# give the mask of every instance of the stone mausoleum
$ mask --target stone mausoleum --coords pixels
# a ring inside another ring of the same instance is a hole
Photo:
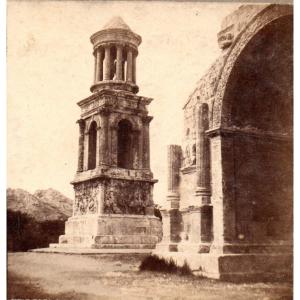
[[[79,146],[77,174],[72,182],[75,192],[75,199],[73,209],[73,216],[68,219],[65,226],[65,235],[60,236],[58,244],[51,244],[50,248],[131,249],[139,250],[153,249],[162,236],[161,221],[154,214],[154,206],[152,193],[155,182],[150,167],[149,136],[149,127],[152,117],[148,115],[147,107],[153,99],[136,95],[139,89],[136,83],[136,59],[138,55],[138,47],[142,41],[141,37],[132,31],[121,18],[115,17],[101,30],[91,36],[91,41],[93,45],[95,61],[95,72],[94,83],[90,88],[92,95],[78,102],[81,112],[81,117],[78,121],[79,129]]]
[[[293,183],[292,174],[292,124],[293,100],[293,7],[286,5],[244,5],[224,19],[217,39],[222,54],[200,80],[183,107],[184,115],[184,136],[182,145],[169,145],[168,150],[168,187],[167,204],[162,211],[163,221],[163,241],[157,245],[155,253],[164,257],[173,257],[179,264],[186,260],[196,274],[223,279],[245,278],[250,279],[284,277],[289,277],[292,273],[292,217],[293,213],[292,194]]]

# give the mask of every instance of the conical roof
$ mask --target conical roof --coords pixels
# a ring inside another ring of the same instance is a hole
[[[108,22],[106,24],[103,28],[104,29],[122,29],[131,31],[130,27],[126,24],[122,18],[118,16],[115,16]]]

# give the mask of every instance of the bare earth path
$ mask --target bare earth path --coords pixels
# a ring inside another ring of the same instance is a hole
[[[106,299],[200,299],[208,300],[213,299],[232,299],[252,300],[261,299],[265,300],[292,299],[292,283],[272,283],[238,284],[228,283],[188,276],[181,276],[138,271],[138,267],[143,256],[123,255],[112,255],[90,256],[38,253],[8,253],[8,299],[78,299],[83,300]]]

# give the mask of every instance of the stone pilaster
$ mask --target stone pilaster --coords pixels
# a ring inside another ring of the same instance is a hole
[[[181,164],[181,147],[178,145],[169,145],[168,148],[168,190],[167,199],[170,203],[170,208],[173,209],[178,209],[179,207],[179,175]]]
[[[79,124],[79,144],[78,159],[78,163],[77,172],[81,172],[83,171],[84,157],[84,139],[85,123],[83,119],[81,119],[76,122]]]
[[[117,149],[118,143],[118,127],[116,126],[109,126],[109,145],[110,161],[110,165],[113,166],[117,166],[118,164],[118,147]]]
[[[235,207],[234,184],[234,176],[231,175],[234,173],[234,145],[233,138],[225,135],[223,137],[220,132],[212,132],[210,140],[211,157],[212,187],[213,225],[213,230],[214,240],[210,251],[216,251],[222,253],[226,250],[226,245],[234,243],[236,239],[236,224]]]
[[[105,49],[105,65],[104,76],[104,80],[110,80],[111,74],[111,56],[110,49],[111,51],[110,45],[106,45],[104,49]]]
[[[197,127],[196,150],[196,173],[197,179],[196,196],[199,200],[199,211],[192,212],[192,214],[200,214],[199,227],[196,231],[198,231],[199,238],[201,243],[208,242],[212,240],[212,208],[211,204],[210,171],[210,147],[209,138],[206,134],[206,132],[209,128],[208,107],[207,103],[202,103],[199,108],[197,116]]]
[[[207,137],[205,132],[209,129],[208,109],[208,105],[205,103],[201,104],[198,112],[197,121],[197,128],[196,151],[196,161],[197,181],[196,196],[200,198],[200,204],[204,205],[206,204],[210,204],[210,194],[211,196],[210,187],[210,157],[209,138]]]
[[[143,149],[144,137],[143,139],[144,134],[143,130],[140,130],[139,139],[139,144],[138,142],[139,146],[139,169],[143,169],[143,160],[144,158]]]
[[[116,80],[122,80],[123,78],[123,69],[122,71],[123,63],[123,59],[122,55],[123,47],[121,45],[117,45],[117,60],[116,65],[117,63],[116,68]]]
[[[96,167],[100,165],[100,143],[101,131],[101,127],[99,126],[97,126],[97,130],[96,137],[97,137],[96,142]]]
[[[180,242],[180,238],[181,224],[182,223],[181,216],[180,212],[176,209],[169,210],[167,209],[162,209],[164,210],[160,210],[162,216],[163,232],[163,237],[162,241],[158,244],[156,246],[156,251],[160,252],[160,251],[164,252],[166,251],[177,252],[178,250],[178,242]]]
[[[161,210],[160,211],[162,216],[163,230],[163,236],[162,243],[166,243],[170,242],[171,238],[171,230],[170,219],[169,210],[163,209]]]
[[[84,149],[85,149],[83,157],[84,157],[83,162],[83,171],[89,170],[88,169],[88,149],[89,135],[87,131],[85,129],[84,136]]]
[[[152,119],[152,117],[148,116],[147,117],[143,117],[142,122],[143,120],[143,168],[146,169],[150,169],[150,151],[149,132],[149,125]]]
[[[127,72],[126,81],[131,82],[133,81],[133,57],[132,50],[130,49],[128,49],[127,54]]]
[[[133,168],[135,169],[139,169],[140,167],[140,147],[139,143],[136,143],[136,142],[132,144],[134,145],[132,153],[133,153]],[[139,135],[140,137],[140,130],[133,130],[132,133],[132,141],[138,141],[140,140]]]
[[[101,185],[99,191],[98,198],[97,196],[98,200],[98,204],[97,209],[98,207],[98,214],[100,215],[104,213],[104,209],[105,195],[105,185]]]
[[[98,113],[100,113],[101,119],[101,126],[99,138],[99,165],[108,165],[110,162],[109,148],[108,141],[108,124],[109,110],[105,109],[103,109]]]

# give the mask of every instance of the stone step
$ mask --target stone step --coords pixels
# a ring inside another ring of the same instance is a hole
[[[108,254],[150,254],[152,250],[153,249],[128,249],[130,248],[124,249],[101,249],[83,248],[59,247],[53,247],[49,248],[43,248],[30,250],[29,252],[42,253],[53,253],[70,254],[87,255]]]

